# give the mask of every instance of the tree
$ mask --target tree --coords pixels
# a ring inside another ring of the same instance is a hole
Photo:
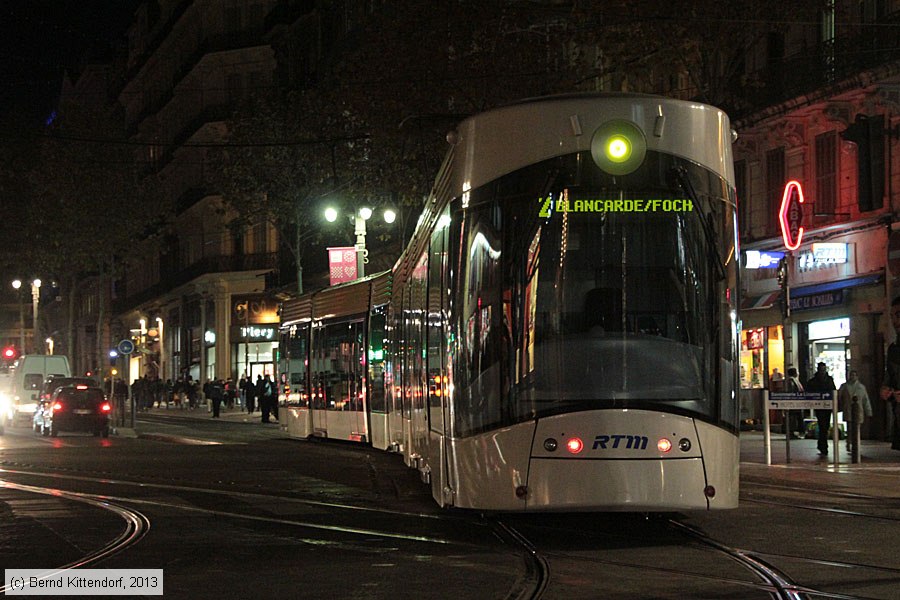
[[[351,32],[296,30],[289,35],[335,39],[329,51],[313,58],[316,73],[301,83],[305,88],[285,95],[274,94],[247,113],[237,114],[229,124],[231,136],[221,186],[230,205],[248,222],[265,217],[280,227],[299,264],[303,243],[315,231],[316,202],[336,189],[362,199],[389,197],[402,208],[417,215],[447,150],[445,135],[465,116],[527,97],[591,90],[648,92],[701,100],[735,112],[750,110],[757,80],[747,76],[746,58],[772,34],[815,24],[818,1],[739,0],[725,5],[711,0],[456,0],[436,3],[423,10],[417,0],[392,0],[358,19]],[[303,73],[311,57],[301,56]],[[323,15],[319,23],[335,22]]]
[[[97,364],[105,364],[101,333],[108,320],[105,304],[107,296],[102,290],[109,290],[115,277],[120,274],[130,248],[156,224],[167,217],[168,211],[155,192],[160,187],[142,179],[141,165],[135,160],[134,148],[125,139],[122,114],[114,104],[81,103],[63,100],[58,111],[59,116],[37,140],[38,162],[29,175],[32,199],[24,216],[24,230],[29,233],[24,242],[32,259],[43,273],[52,274],[59,280],[62,293],[68,300],[65,313],[67,350],[73,350],[75,308],[79,292],[78,283],[86,277],[98,277],[98,349]]]

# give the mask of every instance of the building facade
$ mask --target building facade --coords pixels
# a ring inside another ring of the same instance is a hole
[[[851,369],[856,370],[869,392],[876,415],[864,427],[863,437],[883,438],[889,429],[889,407],[878,399],[886,345],[895,338],[887,316],[892,297],[900,292],[899,269],[890,262],[891,248],[900,245],[896,215],[900,205],[897,184],[900,168],[896,131],[900,114],[900,71],[895,42],[870,34],[898,21],[899,14],[888,11],[890,3],[879,3],[879,10],[841,13],[852,17],[844,26],[823,20],[822,38],[780,63],[806,66],[796,73],[795,92],[736,122],[739,138],[734,147],[743,255],[742,408],[744,419],[759,421],[762,416],[762,390],[779,390],[777,371],[783,375],[793,365],[804,383],[815,371],[817,363],[824,362],[839,387]],[[776,81],[786,82],[783,67]],[[782,39],[778,47],[793,46]],[[798,243],[798,225],[804,229]],[[778,268],[783,255],[783,272]]]

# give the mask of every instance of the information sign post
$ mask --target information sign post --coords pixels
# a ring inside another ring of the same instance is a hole
[[[776,392],[771,393],[764,389],[764,436],[766,464],[771,466],[771,438],[769,410],[787,410],[827,409],[832,411],[832,437],[833,463],[836,468],[839,464],[839,435],[837,391],[821,394],[822,393],[804,392],[806,393]],[[790,463],[790,430],[786,428],[785,440],[786,446],[786,462]]]

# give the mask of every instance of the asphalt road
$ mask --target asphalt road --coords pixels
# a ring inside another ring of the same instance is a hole
[[[124,517],[108,508],[121,507],[147,521],[146,529],[87,566],[105,569],[163,569],[165,596],[172,598],[466,598],[772,598],[759,577],[734,560],[740,554],[772,565],[811,599],[819,592],[864,598],[896,598],[900,567],[893,550],[900,527],[900,503],[894,463],[875,463],[867,470],[851,470],[852,487],[839,484],[826,464],[802,462],[802,447],[795,448],[798,465],[767,467],[756,462],[743,464],[741,506],[736,511],[672,515],[678,523],[706,534],[718,547],[689,537],[665,519],[647,519],[642,515],[561,515],[507,518],[438,508],[416,474],[398,456],[348,444],[287,439],[280,427],[233,413],[217,421],[203,413],[141,415],[136,437],[68,434],[46,439],[24,429],[12,429],[0,438],[0,479],[33,488],[0,486],[0,563],[6,568],[52,569],[88,558],[123,535]],[[527,549],[503,534],[499,520],[527,540]],[[869,495],[861,477],[879,478],[878,495]],[[748,453],[758,453],[758,435]]]

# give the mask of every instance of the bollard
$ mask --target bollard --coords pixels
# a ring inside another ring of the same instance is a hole
[[[851,459],[852,463],[856,464],[860,463],[861,422],[863,417],[862,408],[856,396],[852,396],[850,415],[851,420],[850,427],[851,431],[847,435],[852,436],[851,441],[851,446],[852,450]]]

